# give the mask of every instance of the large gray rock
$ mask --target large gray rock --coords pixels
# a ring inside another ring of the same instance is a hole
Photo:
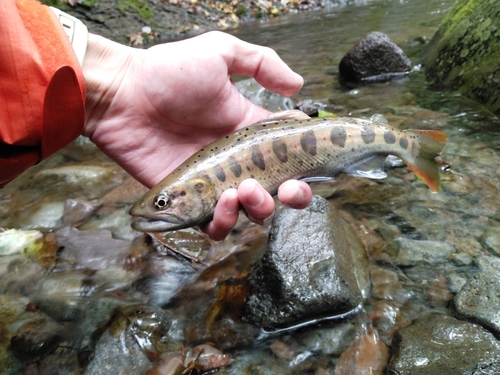
[[[403,76],[409,73],[412,66],[411,62],[401,49],[397,45],[392,42],[388,36],[380,32],[371,32],[348,51],[339,64],[339,73],[341,80],[350,82],[367,81],[384,81],[392,78],[396,76]]]
[[[356,234],[325,199],[315,196],[309,207],[303,211],[284,208],[277,212],[270,231],[268,247],[250,279],[250,288],[243,314],[248,321],[267,329],[291,326],[307,320],[346,313],[356,308],[363,301],[363,293],[368,290],[367,261],[364,248]]]
[[[500,335],[500,281],[499,277],[500,271],[500,259],[492,256],[485,256],[478,259],[478,264],[481,269],[481,272],[472,276],[462,288],[456,296],[454,300],[454,305],[459,317],[472,320],[480,324],[493,331],[495,334]]]
[[[388,368],[388,375],[438,375],[479,374],[482,372],[472,372],[481,364],[494,364],[500,357],[500,344],[492,334],[478,325],[458,320],[448,316],[437,314],[432,314],[418,318],[413,324],[400,330],[395,336],[393,342],[393,353]]]
[[[496,0],[459,0],[441,24],[424,53],[424,59],[427,78],[436,84],[447,89],[456,90],[465,95],[480,102],[498,115],[500,111],[500,2]]]

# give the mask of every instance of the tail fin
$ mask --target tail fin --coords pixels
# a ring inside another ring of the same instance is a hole
[[[405,161],[409,168],[415,172],[429,187],[434,192],[439,192],[440,187],[439,176],[439,170],[435,158],[440,155],[446,144],[448,138],[444,132],[432,130],[412,130],[418,137],[418,150],[412,150],[412,161],[406,160]]]

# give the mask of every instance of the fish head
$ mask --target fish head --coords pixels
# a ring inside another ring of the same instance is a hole
[[[131,216],[139,217],[132,224],[133,229],[145,232],[156,232],[171,231],[194,226],[204,223],[211,219],[217,200],[217,195],[216,190],[212,182],[205,178],[196,176],[190,178],[176,181],[170,184],[163,181],[154,187],[139,200],[134,205],[129,212]]]

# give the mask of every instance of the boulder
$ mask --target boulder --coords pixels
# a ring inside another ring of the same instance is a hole
[[[249,280],[250,285],[248,297],[242,313],[246,320],[266,329],[273,329],[292,326],[304,322],[326,317],[337,316],[354,310],[362,301],[368,290],[367,260],[364,247],[355,233],[327,200],[315,196],[309,207],[303,210],[284,208],[277,212],[270,231],[268,247]]]
[[[500,3],[496,0],[486,0],[482,1],[470,0],[458,0],[454,7],[443,21],[428,46],[424,52],[424,61],[427,79],[433,82],[436,86],[451,90],[456,90],[464,95],[481,103],[496,114],[500,114]]]
[[[406,76],[412,68],[411,62],[401,49],[397,45],[392,42],[388,36],[380,32],[371,32],[365,38],[361,40],[353,47],[347,53],[342,59],[339,65],[339,74],[341,81],[352,82],[366,81],[364,82],[375,81],[379,82],[389,80],[394,77]]]

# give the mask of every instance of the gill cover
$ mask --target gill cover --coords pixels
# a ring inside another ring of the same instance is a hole
[[[130,210],[131,215],[139,218],[132,223],[132,227],[136,230],[147,232],[155,232],[170,231],[190,227],[204,223],[211,219],[217,200],[216,191],[213,184],[207,179],[200,177],[192,177],[192,178],[176,182],[164,188],[160,187],[164,184],[159,184],[157,189],[153,188],[140,199]]]

